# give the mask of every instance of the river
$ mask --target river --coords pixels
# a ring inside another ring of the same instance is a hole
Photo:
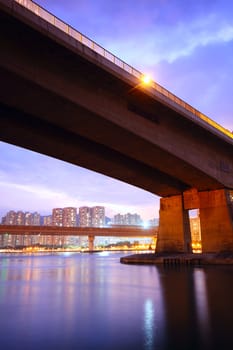
[[[162,350],[233,349],[233,267],[229,266],[188,267],[125,265],[119,262],[120,256],[129,255],[129,252],[113,253],[90,253],[3,254],[0,255],[0,349],[5,350],[21,349],[28,350],[95,350],[99,349],[108,350]]]

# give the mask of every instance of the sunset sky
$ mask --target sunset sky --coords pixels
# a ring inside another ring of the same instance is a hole
[[[232,100],[233,78],[233,2],[229,0],[122,0],[115,1],[107,0],[37,0],[39,4],[126,62],[142,72],[150,74],[154,80],[229,130],[233,131],[233,105]],[[9,210],[38,211],[42,214],[50,214],[53,207],[105,205],[108,217],[120,213],[139,213],[143,219],[158,217],[159,198],[147,192],[82,168],[0,142],[0,218]]]

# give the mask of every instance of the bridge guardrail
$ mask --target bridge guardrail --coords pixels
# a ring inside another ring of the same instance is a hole
[[[86,46],[90,48],[94,51],[107,59],[132,75],[139,79],[143,78],[143,73],[142,73],[108,51],[101,46],[66,23],[58,18],[54,15],[37,4],[30,0],[13,0],[23,6],[43,19],[50,23],[75,39]],[[233,139],[233,133],[223,127],[199,111],[175,95],[157,83],[153,81],[150,86],[157,92],[158,92],[185,109],[192,113],[192,118],[196,120],[202,120],[225,135],[232,139]]]

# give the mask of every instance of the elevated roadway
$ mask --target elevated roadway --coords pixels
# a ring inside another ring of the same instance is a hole
[[[53,236],[87,236],[88,240],[89,250],[92,251],[94,250],[94,242],[95,236],[110,237],[117,237],[140,238],[150,238],[154,239],[157,238],[158,227],[145,228],[138,226],[118,226],[98,228],[94,227],[68,227],[50,226],[46,226],[12,225],[0,225],[0,235],[3,234],[21,235],[26,236],[30,235]]]
[[[98,227],[70,227],[48,226],[14,225],[0,225],[0,234],[4,234],[6,233],[10,234],[25,235],[35,235],[39,234],[44,235],[53,235],[76,236],[86,236],[93,235],[91,236],[122,237],[154,237],[157,235],[158,229],[157,227],[144,228],[140,226],[127,226],[129,227],[123,226],[124,227],[119,226],[96,228]]]

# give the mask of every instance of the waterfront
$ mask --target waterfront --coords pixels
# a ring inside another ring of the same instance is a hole
[[[78,349],[82,350],[109,349],[161,350],[166,349],[233,349],[233,291],[232,266],[209,266],[203,267],[181,266],[125,265],[120,263],[120,258],[130,252],[102,252],[92,254],[80,253],[0,254],[0,340],[2,349],[45,349]]]

